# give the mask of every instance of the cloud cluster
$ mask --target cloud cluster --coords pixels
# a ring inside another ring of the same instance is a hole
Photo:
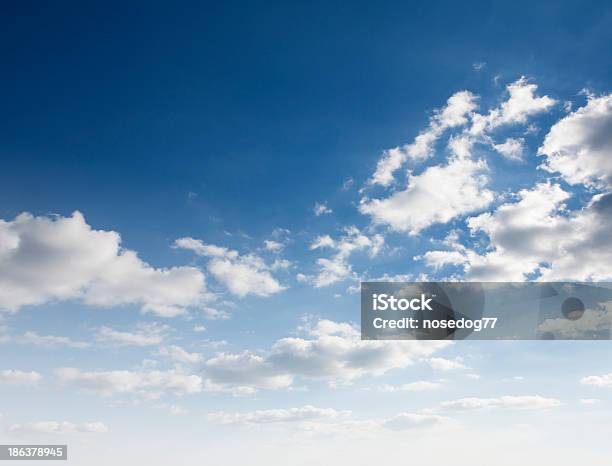
[[[548,96],[536,96],[538,85],[531,83],[524,77],[521,78],[507,86],[508,98],[498,106],[492,109],[486,114],[481,114],[475,113],[471,115],[472,124],[469,130],[469,134],[474,135],[485,135],[504,125],[523,124],[527,123],[529,117],[548,111],[556,104],[556,101]]]
[[[13,424],[8,427],[8,433],[15,435],[50,434],[65,435],[85,433],[104,433],[108,432],[107,426],[101,422],[94,422],[77,424],[65,421],[40,421],[36,422],[21,424]]]
[[[39,372],[33,371],[28,372],[17,370],[8,369],[0,371],[0,383],[4,384],[15,385],[32,385],[36,384],[42,380],[42,376]]]
[[[332,384],[347,383],[364,376],[380,376],[391,370],[405,368],[449,346],[450,342],[438,341],[361,341],[359,331],[349,323],[339,323],[328,320],[319,320],[307,329],[308,338],[288,337],[276,341],[269,351],[258,353],[247,351],[239,353],[221,353],[207,360],[203,365],[203,374],[210,390],[233,390],[237,393],[250,393],[258,389],[279,389],[292,387],[296,378],[320,380]]]
[[[607,335],[612,327],[612,313],[606,309],[612,309],[612,302],[602,304],[602,309],[586,309],[584,313],[579,320],[572,321],[564,317],[563,318],[547,319],[538,326],[539,332],[550,332],[565,338],[574,339],[587,339],[594,334],[600,334],[604,331]]]
[[[359,209],[361,213],[370,215],[375,223],[389,226],[393,230],[404,232],[414,235],[433,224],[446,223],[458,216],[487,207],[494,200],[494,194],[486,188],[489,180],[487,163],[483,160],[475,160],[462,156],[453,156],[447,163],[429,167],[417,175],[409,174],[408,179],[408,188],[398,191],[383,199],[362,198]]]
[[[60,368],[55,371],[56,377],[60,386],[67,387],[73,387],[105,396],[110,396],[120,394],[134,395],[146,398],[157,398],[166,393],[171,393],[177,395],[182,395],[198,393],[202,391],[202,378],[197,375],[186,374],[176,370],[162,371],[155,370],[149,371],[134,371],[124,370],[102,371],[82,371],[76,368]]]
[[[420,134],[412,145],[407,146],[410,150],[397,148],[385,153],[379,162],[371,183],[389,187],[393,180],[393,174],[410,156],[412,150],[416,153],[410,158],[423,160],[433,153],[434,144],[447,128],[464,127],[461,131],[451,135],[447,145],[449,156],[445,162],[428,167],[417,173],[409,170],[406,184],[401,189],[392,191],[379,198],[362,197],[359,208],[360,212],[371,217],[374,223],[387,226],[393,230],[414,235],[435,224],[445,224],[456,218],[487,208],[495,199],[495,195],[489,188],[489,169],[485,160],[474,156],[473,149],[476,144],[482,144],[498,152],[508,159],[521,160],[524,152],[524,140],[520,138],[506,138],[504,142],[495,142],[494,132],[503,126],[527,123],[530,117],[549,110],[557,101],[547,96],[536,96],[537,85],[521,78],[507,86],[508,98],[499,105],[482,114],[476,112],[476,96],[464,90],[452,96],[444,110],[436,114],[425,131]]]
[[[317,275],[313,276],[299,275],[298,280],[305,281],[313,284],[317,288],[324,287],[343,280],[356,277],[349,262],[350,255],[358,251],[366,251],[370,257],[375,257],[381,250],[384,245],[384,237],[380,234],[376,234],[370,237],[362,233],[356,226],[351,226],[344,229],[344,233],[339,239],[335,240],[328,235],[320,236],[315,239],[310,246],[310,250],[330,250],[334,251],[333,257],[325,258],[321,258],[317,259],[317,264],[319,269]]]
[[[267,265],[263,259],[255,254],[241,255],[236,251],[214,245],[206,244],[200,240],[188,237],[176,239],[174,247],[191,250],[200,256],[211,258],[207,265],[207,270],[234,295],[241,297],[249,295],[268,296],[279,292],[285,289],[271,274],[271,267]]]
[[[0,309],[15,311],[26,305],[38,305],[57,300],[79,299],[87,304],[106,307],[133,304],[140,306],[143,312],[151,312],[161,316],[170,317],[185,313],[186,309],[202,302],[205,291],[205,280],[202,272],[193,267],[155,268],[140,259],[134,251],[122,248],[120,235],[113,231],[93,230],[81,213],[75,212],[69,217],[36,217],[26,213],[21,214],[11,221],[0,220]]]
[[[580,382],[583,385],[585,385],[606,388],[612,388],[612,373],[607,374],[588,376],[581,379]]]
[[[203,356],[201,354],[193,352],[194,353],[189,352],[177,345],[168,345],[160,348],[156,353],[160,356],[169,359],[175,362],[187,364],[195,364],[199,363],[203,360]]]
[[[610,189],[612,185],[612,93],[599,97],[591,96],[585,106],[568,115],[552,126],[537,153],[546,157],[541,167],[552,173],[559,173],[570,185],[583,184],[587,186]]]
[[[488,250],[480,252],[457,243],[452,244],[450,250],[430,251],[418,257],[434,268],[450,264],[463,266],[466,278],[478,281],[524,281],[529,274],[537,274],[542,280],[551,281],[572,280],[595,281],[605,281],[612,278],[612,251],[607,246],[612,240],[612,230],[608,227],[612,212],[612,194],[595,195],[589,204],[581,210],[568,212],[565,203],[571,196],[557,184],[541,183],[530,189],[521,190],[516,201],[504,203],[491,213],[485,213],[467,220],[468,227],[473,235],[483,232],[488,240]]]
[[[389,433],[389,431],[401,431],[425,429],[446,424],[452,419],[447,417],[433,414],[418,414],[402,412],[392,417],[384,419],[353,419],[351,411],[328,408],[320,408],[309,405],[300,407],[284,409],[270,409],[236,413],[218,412],[209,414],[208,421],[215,423],[225,425],[260,426],[281,424],[285,430],[292,427],[301,431],[317,434],[353,434],[362,435],[367,432]]]
[[[612,240],[612,231],[609,227],[612,210],[612,195],[609,191],[612,174],[612,137],[612,95],[598,97],[590,96],[586,105],[571,113],[552,126],[539,150],[539,154],[546,158],[540,167],[552,173],[559,173],[564,180],[571,184],[582,184],[591,189],[599,189],[603,192],[595,191],[584,207],[570,211],[567,206],[573,195],[556,182],[541,182],[530,188],[520,190],[511,200],[500,205],[495,210],[466,219],[472,238],[484,234],[488,242],[487,248],[469,248],[457,241],[447,243],[448,249],[429,251],[415,259],[423,259],[427,265],[437,269],[449,265],[462,266],[465,277],[474,280],[521,281],[534,274],[542,280],[568,280],[605,281],[612,278],[612,252],[607,246]],[[523,109],[511,112],[513,121],[526,121],[526,115],[543,108],[550,102],[523,96],[524,103],[516,107]],[[492,121],[507,121],[509,117],[497,116]],[[481,126],[486,129],[491,123]]]
[[[370,181],[373,184],[388,186],[394,182],[394,173],[408,160],[420,161],[426,159],[432,155],[435,142],[449,128],[465,125],[468,121],[467,117],[476,107],[476,97],[468,91],[460,91],[451,96],[443,108],[435,111],[429,122],[429,126],[416,137],[412,143],[385,151],[382,156]]]

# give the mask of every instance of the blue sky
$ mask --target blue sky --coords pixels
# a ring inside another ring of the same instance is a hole
[[[453,460],[458,464],[574,463],[609,464],[611,374],[608,342],[360,342],[359,337],[359,279],[559,280],[612,281],[609,225],[612,178],[612,105],[610,73],[612,10],[605,2],[471,3],[263,3],[101,4],[64,3],[58,6],[19,3],[7,6],[0,33],[4,69],[0,94],[5,117],[0,128],[0,342],[1,443],[69,443],[73,464],[167,464],[171,457],[183,464],[276,463],[279,456],[295,455],[288,464],[357,463],[378,459],[381,450],[393,448],[392,459],[414,458],[421,465]],[[443,438],[456,453],[441,457],[431,455]],[[567,435],[565,425],[579,426],[590,436]],[[112,449],[129,438],[123,460]],[[480,438],[478,458],[465,445]]]

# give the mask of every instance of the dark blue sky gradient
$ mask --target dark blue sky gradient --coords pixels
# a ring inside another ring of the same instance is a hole
[[[612,17],[608,2],[279,2],[209,3],[101,2],[93,6],[80,2],[19,2],[4,2],[0,30],[0,49],[3,64],[0,76],[0,105],[4,113],[0,127],[0,215],[6,219],[21,211],[67,213],[81,208],[91,224],[121,231],[126,239],[138,238],[139,249],[184,235],[203,237],[213,230],[243,230],[255,235],[267,233],[276,226],[300,228],[310,220],[305,214],[315,201],[348,195],[339,189],[344,179],[351,174],[359,186],[371,173],[381,150],[410,141],[427,122],[427,110],[441,105],[456,89],[469,88],[486,98],[500,95],[491,78],[500,73],[502,85],[524,74],[534,78],[549,95],[574,93],[586,85],[597,91],[609,91]],[[473,62],[487,62],[482,73],[472,70]],[[198,194],[193,200],[186,197],[190,191]]]

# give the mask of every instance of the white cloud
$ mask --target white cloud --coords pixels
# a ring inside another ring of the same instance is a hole
[[[230,318],[230,314],[227,311],[209,307],[205,307],[202,309],[202,313],[205,318],[211,320],[227,320]]]
[[[56,376],[60,386],[74,387],[102,395],[107,396],[119,394],[130,394],[148,398],[156,398],[167,392],[177,395],[194,394],[202,391],[202,378],[196,375],[186,374],[175,370],[165,371],[154,370],[150,371],[135,371],[123,370],[101,371],[82,371],[76,368],[61,368],[56,370]]]
[[[551,127],[538,151],[540,155],[546,156],[546,160],[540,167],[552,173],[558,172],[570,184],[581,184],[602,188],[612,188],[612,117],[612,94],[599,97],[591,97],[586,106],[582,107],[571,113]]]
[[[561,403],[558,399],[543,397],[539,395],[529,395],[525,396],[503,396],[495,398],[479,398],[475,397],[458,399],[460,400],[442,402],[439,407],[444,410],[459,411],[487,410],[502,409],[525,410],[538,410],[559,407]]]
[[[418,429],[427,427],[431,427],[446,423],[451,419],[443,416],[428,414],[401,413],[387,420],[382,423],[382,426],[388,429],[401,431],[406,430]]]
[[[494,200],[494,194],[486,187],[488,183],[488,167],[484,160],[474,161],[467,157],[453,155],[447,164],[431,166],[418,175],[409,174],[406,190],[398,191],[383,199],[362,199],[359,208],[362,213],[370,215],[375,223],[389,225],[393,230],[407,232],[414,235],[433,224],[446,223],[455,218],[486,207]]]
[[[342,280],[349,278],[356,278],[349,261],[350,256],[357,251],[367,251],[370,257],[375,257],[381,250],[384,244],[384,238],[381,234],[376,234],[370,237],[363,234],[358,228],[352,226],[345,229],[345,234],[337,240],[333,240],[329,235],[320,236],[316,238],[310,246],[310,250],[330,249],[336,252],[331,258],[321,258],[317,259],[317,263],[319,270],[317,275],[309,277],[304,275],[298,276],[298,280],[312,283],[316,288],[327,286]]]
[[[270,267],[270,269],[274,271],[279,270],[286,270],[290,268],[292,264],[289,260],[276,258]]]
[[[580,381],[581,384],[584,385],[599,387],[604,388],[612,388],[612,373],[598,376],[593,375],[582,378]]]
[[[415,256],[414,260],[423,260],[426,264],[426,265],[435,269],[439,269],[448,265],[461,265],[468,261],[463,252],[457,251],[436,250],[434,251],[429,251],[421,256]]]
[[[547,96],[535,96],[538,86],[533,83],[529,83],[525,77],[521,78],[507,86],[509,97],[497,107],[490,110],[486,115],[476,114],[472,114],[472,125],[468,132],[473,135],[480,135],[488,133],[501,126],[515,124],[525,124],[530,117],[540,113],[547,112],[557,101]]]
[[[278,409],[258,410],[250,412],[236,413],[217,412],[208,415],[208,420],[212,422],[227,425],[234,424],[249,425],[298,422],[310,420],[335,419],[346,417],[351,415],[351,411],[340,411],[330,408],[320,408],[310,405],[306,405],[301,407],[284,409]]]
[[[180,363],[191,364],[195,364],[200,363],[203,359],[202,355],[198,353],[191,353],[176,345],[168,345],[170,346],[161,347],[157,353],[158,355]]]
[[[370,182],[384,186],[389,186],[394,180],[394,172],[398,169],[408,160],[420,161],[426,159],[432,155],[434,144],[446,129],[463,125],[468,122],[468,116],[476,107],[476,96],[467,91],[459,91],[449,98],[445,107],[436,111],[430,120],[428,128],[420,133],[415,139],[413,143],[387,150],[380,159]]]
[[[400,385],[388,385],[388,384],[378,387],[379,391],[388,393],[401,392],[416,392],[434,390],[439,388],[441,384],[437,382],[423,381],[419,381]]]
[[[612,277],[612,250],[606,246],[612,241],[612,230],[609,226],[612,208],[612,195],[595,195],[584,209],[568,212],[565,203],[571,196],[557,184],[541,183],[530,189],[521,190],[516,201],[502,204],[493,213],[486,213],[468,219],[467,223],[473,235],[484,233],[489,241],[488,248],[481,253],[461,246],[451,246],[455,252],[426,253],[421,257],[433,265],[442,262],[447,255],[457,264],[463,264],[466,279],[479,281],[524,281],[527,274],[540,273],[539,278],[546,281],[579,280],[584,281],[606,281]]]
[[[433,370],[447,371],[463,369],[467,368],[460,359],[452,360],[448,360],[450,359],[435,357],[437,358],[431,358],[427,361]]]
[[[232,294],[242,297],[249,295],[266,296],[277,293],[285,289],[270,273],[270,267],[256,254],[241,255],[236,251],[213,245],[208,245],[199,240],[191,238],[181,238],[175,241],[175,247],[191,250],[199,255],[211,258],[207,265],[207,269],[217,280],[225,285]]]
[[[475,159],[472,155],[474,145],[478,143],[488,145],[508,159],[522,160],[525,141],[521,138],[508,138],[502,143],[496,144],[490,134],[503,125],[526,124],[530,117],[547,111],[555,104],[555,100],[547,96],[536,96],[537,85],[529,82],[523,77],[507,86],[508,98],[485,114],[474,112],[476,96],[466,91],[456,94],[450,99],[447,107],[432,118],[429,128],[418,136],[412,145],[387,151],[379,162],[371,183],[388,187],[394,181],[393,174],[407,159],[423,159],[430,156],[435,142],[446,129],[462,126],[471,121],[471,125],[462,131],[451,135],[448,141],[449,156],[446,162],[431,166],[419,173],[409,171],[406,186],[402,189],[388,193],[386,197],[375,198],[363,197],[360,203],[360,212],[371,216],[374,223],[388,225],[391,229],[415,235],[432,225],[446,223],[458,217],[486,208],[493,202],[495,195],[488,189],[489,169],[484,159]]]
[[[547,319],[538,326],[538,330],[542,332],[550,332],[565,338],[588,339],[588,337],[594,333],[604,332],[608,333],[612,325],[612,316],[606,308],[612,309],[612,302],[602,304],[603,309],[586,309],[580,319],[576,320],[570,320],[564,317],[563,318]]]
[[[65,421],[60,422],[56,421],[39,421],[35,422],[22,424],[14,424],[8,427],[9,433],[16,435],[47,434],[53,434],[64,435],[84,433],[104,433],[108,432],[107,426],[101,422],[94,422],[77,424]]]
[[[137,325],[135,330],[132,332],[119,331],[105,326],[98,329],[96,334],[96,338],[98,342],[115,346],[145,346],[158,345],[162,343],[169,328],[165,325],[141,323]]]
[[[284,244],[277,241],[271,240],[265,240],[264,242],[264,246],[266,250],[272,252],[277,253],[281,252],[284,248]]]
[[[168,317],[184,313],[186,309],[201,302],[205,295],[205,276],[195,267],[154,268],[140,259],[135,252],[122,248],[119,234],[113,231],[93,230],[86,222],[81,212],[74,212],[71,217],[35,217],[26,213],[21,214],[12,221],[0,220],[0,309],[15,311],[26,305],[38,305],[57,300],[79,299],[87,304],[107,307],[128,304],[138,304],[144,312],[149,312]]]
[[[331,384],[346,383],[361,377],[382,375],[393,369],[405,368],[420,360],[431,356],[436,352],[449,346],[449,342],[437,341],[362,341],[358,330],[350,324],[333,322],[328,320],[320,320],[308,327],[309,338],[290,337],[281,339],[275,342],[269,351],[257,353],[250,351],[235,354],[222,352],[204,363],[204,375],[211,390],[234,388],[249,392],[258,389],[280,389],[292,386],[295,378],[322,380]]]
[[[196,325],[193,327],[193,331],[198,333],[205,332],[207,330],[205,326],[201,325]]]
[[[259,427],[281,425],[284,433],[289,429],[319,435],[356,435],[361,437],[366,433],[374,433],[387,434],[391,431],[399,432],[433,428],[447,424],[451,419],[447,417],[433,414],[416,414],[403,412],[387,419],[353,419],[351,411],[328,408],[321,408],[308,405],[295,408],[258,410],[249,412],[236,413],[218,412],[209,414],[208,419],[211,422],[224,425],[253,426]]]
[[[289,373],[280,371],[264,356],[248,351],[240,353],[220,353],[206,361],[204,365],[204,373],[207,378],[206,386],[209,391],[230,391],[236,394],[251,394],[257,389],[266,389],[273,390],[287,388],[293,384],[293,376]]]
[[[0,371],[0,383],[4,384],[15,385],[33,385],[38,383],[42,380],[42,376],[40,373],[33,371],[28,372],[19,370],[8,369]]]
[[[328,207],[326,202],[322,202],[324,203],[316,203],[314,204],[313,211],[316,217],[327,214],[331,214],[333,212],[331,208]]]
[[[505,142],[500,144],[493,144],[493,148],[502,155],[508,159],[517,161],[523,159],[524,147],[524,139],[520,138],[507,138]]]
[[[521,190],[518,195],[520,200],[499,206],[493,214],[487,213],[468,219],[468,225],[472,233],[484,232],[490,240],[490,251],[480,255],[467,251],[466,272],[471,279],[478,280],[523,281],[526,274],[538,269],[541,263],[558,257],[559,242],[569,233],[567,218],[558,214],[564,209],[564,203],[570,195],[555,184],[542,183],[529,190]]]
[[[73,340],[69,337],[49,335],[39,335],[38,333],[31,331],[27,331],[22,335],[14,338],[16,342],[22,344],[26,344],[45,347],[46,348],[55,348],[59,347],[76,348],[85,348],[90,346],[90,343],[83,341],[79,341]]]

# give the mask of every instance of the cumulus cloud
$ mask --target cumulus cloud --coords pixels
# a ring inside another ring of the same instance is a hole
[[[610,189],[612,184],[612,94],[599,97],[590,97],[586,105],[571,113],[551,127],[537,153],[547,158],[540,167],[552,173],[559,173],[570,184],[582,184],[593,187]]]
[[[504,143],[497,144],[493,144],[493,148],[502,155],[508,159],[517,161],[522,160],[524,151],[524,139],[520,138],[507,138]]]
[[[564,203],[570,196],[558,184],[542,183],[531,189],[522,190],[518,193],[519,201],[506,203],[498,207],[494,213],[485,213],[467,220],[468,226],[473,234],[484,232],[490,240],[490,250],[481,255],[467,250],[465,268],[468,276],[475,280],[485,279],[507,281],[515,280],[520,281],[525,280],[525,275],[538,269],[543,262],[551,260],[559,256],[559,245],[570,231],[567,218],[560,213],[566,208]]]
[[[33,385],[39,383],[42,379],[42,375],[34,370],[29,372],[18,370],[7,369],[0,371],[0,383],[4,384],[15,385]]]
[[[349,262],[350,255],[358,251],[367,251],[370,257],[375,257],[381,250],[384,244],[384,238],[381,234],[376,234],[370,237],[362,233],[358,228],[353,226],[345,228],[343,235],[337,240],[332,239],[329,235],[320,236],[316,238],[310,246],[310,250],[324,250],[328,249],[334,251],[333,257],[316,259],[319,270],[316,276],[308,276],[302,275],[298,280],[312,283],[317,288],[324,287],[345,279],[356,277]]]
[[[445,164],[431,166],[418,175],[410,174],[406,190],[397,191],[386,198],[378,199],[362,199],[359,208],[361,213],[370,215],[375,223],[387,225],[394,230],[415,235],[433,224],[446,223],[455,218],[487,207],[494,200],[494,193],[487,188],[488,180],[488,166],[484,160],[473,160],[468,157],[455,155]]]
[[[499,105],[482,114],[475,112],[477,97],[466,91],[453,95],[444,111],[437,113],[430,123],[430,127],[416,138],[415,143],[407,147],[422,159],[432,155],[434,144],[446,129],[464,127],[449,136],[447,147],[450,154],[445,162],[430,166],[418,173],[409,170],[405,187],[387,193],[381,197],[363,196],[359,208],[361,213],[371,216],[374,223],[388,226],[393,230],[415,235],[434,224],[445,224],[457,218],[486,208],[495,200],[495,193],[489,189],[489,167],[484,159],[474,157],[474,145],[481,144],[495,150],[508,159],[521,160],[524,152],[524,140],[520,138],[506,138],[504,142],[495,142],[494,135],[499,128],[509,125],[526,124],[529,118],[549,110],[557,102],[549,96],[537,96],[537,85],[523,77],[507,86],[508,97]],[[393,174],[408,158],[415,158],[407,148],[398,148],[385,152],[370,183],[388,187],[394,181]]]
[[[472,119],[472,125],[469,129],[469,133],[473,135],[480,135],[488,133],[501,126],[515,124],[525,124],[529,117],[548,111],[552,106],[556,104],[556,101],[548,96],[537,96],[536,93],[538,87],[535,83],[531,83],[524,77],[521,78],[507,86],[508,98],[497,107],[490,110],[487,114],[483,115],[475,113],[471,115]]]
[[[394,181],[394,172],[402,166],[408,159],[416,161],[424,160],[432,155],[434,144],[446,129],[463,125],[468,122],[468,116],[476,107],[476,96],[467,91],[459,91],[449,98],[444,108],[435,111],[429,122],[429,126],[416,137],[413,143],[387,150],[383,154],[370,181],[373,184],[388,186]]]
[[[468,91],[460,91],[449,98],[445,107],[435,112],[427,128],[416,137],[413,143],[385,151],[379,161],[370,183],[388,187],[394,182],[394,174],[407,160],[420,161],[427,159],[433,154],[435,144],[447,129],[460,127],[471,123],[465,130],[460,140],[465,143],[481,142],[489,145],[506,157],[516,159],[522,157],[523,145],[520,139],[508,139],[503,143],[495,144],[490,136],[496,129],[505,125],[525,124],[530,117],[550,110],[556,101],[548,96],[536,96],[537,85],[528,81],[524,76],[506,87],[508,97],[498,106],[490,109],[488,113],[482,114],[476,112],[478,97]]]
[[[257,389],[279,389],[292,387],[296,378],[325,381],[330,384],[347,383],[361,377],[382,375],[393,369],[405,368],[424,358],[430,357],[438,351],[449,346],[449,342],[437,341],[362,341],[358,330],[350,324],[334,322],[329,320],[320,320],[307,328],[308,338],[290,337],[277,340],[268,351],[256,353],[251,351],[246,351],[239,353],[221,353],[206,361],[203,366],[203,373],[210,389],[225,390],[232,388],[245,393],[251,393]]]
[[[580,382],[583,385],[599,387],[604,388],[612,388],[612,373],[609,374],[588,376],[581,379]]]
[[[168,326],[156,324],[141,323],[136,325],[135,331],[119,331],[105,326],[98,329],[96,335],[97,341],[103,344],[108,344],[114,346],[144,346],[159,345],[163,341],[168,330]]]
[[[414,257],[415,260],[423,260],[426,265],[435,269],[439,269],[449,265],[461,265],[467,262],[467,258],[462,252],[455,250],[445,251],[447,250],[436,250],[434,251],[427,251],[424,255]]]
[[[284,248],[284,244],[277,241],[271,240],[265,240],[264,242],[264,246],[266,250],[272,252],[277,253],[281,252]]]
[[[104,433],[108,432],[107,426],[101,422],[93,422],[76,424],[71,422],[63,421],[40,421],[36,422],[21,424],[14,424],[8,427],[9,434],[20,435],[45,434],[53,434],[64,435],[88,433]]]
[[[129,394],[147,398],[157,398],[166,393],[172,393],[176,395],[194,394],[202,391],[202,378],[197,375],[186,374],[176,370],[162,371],[155,370],[145,371],[114,370],[110,371],[82,371],[76,368],[60,368],[55,371],[57,380],[60,386],[67,387],[73,387],[105,396],[110,396],[120,394]]]
[[[352,411],[340,411],[330,408],[320,408],[310,405],[305,406],[285,409],[278,409],[258,410],[250,412],[236,413],[216,412],[208,415],[208,420],[212,422],[226,425],[235,424],[249,425],[279,423],[283,423],[298,422],[308,420],[335,419],[350,416]]]
[[[38,305],[57,300],[81,299],[86,304],[106,307],[133,304],[140,306],[143,312],[150,312],[167,317],[185,313],[187,308],[199,304],[205,297],[205,279],[201,271],[193,267],[154,268],[140,259],[134,251],[122,248],[120,235],[113,231],[93,230],[81,213],[75,212],[69,217],[36,217],[26,213],[21,214],[11,221],[0,220],[0,309],[15,311],[26,305]]]
[[[451,263],[461,265],[465,273],[465,278],[478,281],[524,281],[529,274],[538,274],[540,279],[547,281],[578,280],[585,281],[606,281],[612,277],[612,251],[607,246],[612,240],[612,230],[609,226],[612,210],[612,194],[595,195],[584,208],[569,212],[565,204],[572,196],[557,184],[547,182],[538,184],[532,188],[519,191],[516,200],[502,204],[493,212],[488,212],[466,220],[472,235],[483,233],[488,240],[488,249],[481,252],[458,245],[450,245],[451,250],[428,252],[420,256],[428,265],[439,266]]]
[[[159,349],[157,353],[158,355],[169,359],[176,362],[188,364],[195,364],[200,363],[203,359],[202,355],[198,353],[191,353],[187,351],[179,346],[175,345],[168,345],[170,346],[165,346]]]
[[[445,401],[440,404],[440,408],[444,410],[457,411],[492,410],[496,409],[529,410],[540,410],[558,407],[562,404],[558,399],[552,398],[548,398],[538,395],[528,395],[524,396],[504,396],[493,398],[476,398],[478,397],[464,398],[453,401]]]
[[[242,297],[252,294],[259,296],[268,296],[279,292],[285,289],[271,274],[271,268],[258,256],[254,254],[241,255],[236,251],[214,245],[205,244],[200,240],[186,237],[175,240],[175,247],[190,250],[201,256],[209,257],[210,259],[207,265],[207,270],[221,283],[225,285],[232,294]]]

